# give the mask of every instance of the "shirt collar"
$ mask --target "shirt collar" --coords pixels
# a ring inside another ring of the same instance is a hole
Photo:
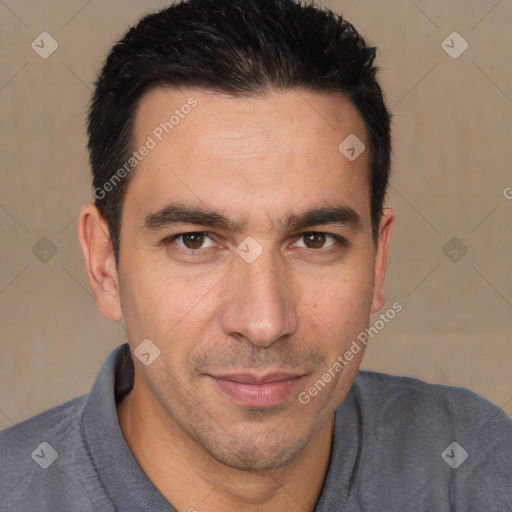
[[[116,405],[132,389],[134,380],[134,367],[128,344],[125,343],[110,353],[102,366],[84,406],[82,418],[82,427],[85,440],[99,475],[99,479],[106,495],[112,500],[116,510],[144,512],[177,512],[159,492],[145,474],[133,455],[123,436],[118,419]]]

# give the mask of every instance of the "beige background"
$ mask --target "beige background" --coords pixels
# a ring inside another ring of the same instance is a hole
[[[394,173],[388,201],[399,216],[391,250],[387,287],[388,306],[399,300],[405,309],[371,341],[363,368],[419,377],[429,381],[469,387],[512,414],[512,264],[512,202],[504,193],[512,184],[512,61],[512,0],[418,0],[332,1],[323,4],[345,15],[379,51],[380,77],[394,117]],[[85,112],[95,76],[111,45],[143,14],[165,6],[167,1],[101,0],[45,1],[1,0],[0,5],[2,62],[0,85],[2,159],[0,197],[1,262],[0,269],[0,323],[2,327],[0,369],[0,429],[89,390],[105,356],[126,339],[123,327],[100,316],[90,293],[76,235],[79,206],[92,197],[85,138]],[[42,59],[30,45],[45,30],[60,46],[48,59]],[[440,45],[455,30],[470,44],[467,50],[455,60]],[[442,249],[453,236],[459,238],[459,252],[447,256],[460,258],[460,242],[469,250],[458,262],[451,262]],[[33,248],[44,236],[53,242],[57,252],[41,262]]]

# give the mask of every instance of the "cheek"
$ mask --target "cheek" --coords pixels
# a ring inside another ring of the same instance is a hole
[[[211,324],[213,312],[213,290],[218,277],[210,276],[195,277],[170,270],[168,265],[155,264],[150,266],[134,265],[130,272],[121,274],[120,281],[121,302],[129,339],[136,343],[138,339],[149,338],[160,347],[166,346],[174,339],[179,339],[180,343],[172,350],[184,348],[188,339],[202,338],[199,333]]]
[[[133,335],[148,337],[151,339],[157,336],[158,330],[158,323],[165,322],[169,313],[174,311],[172,301],[172,289],[167,285],[166,281],[158,278],[158,269],[142,270],[141,266],[134,266],[124,272],[120,278],[120,292],[122,307],[128,331]]]
[[[334,325],[348,327],[359,319],[368,320],[371,306],[373,287],[373,273],[369,270],[363,271],[359,269],[344,269],[338,276],[334,275],[317,286],[310,289],[304,302],[312,304],[312,310],[317,314]]]
[[[325,355],[325,363],[320,372],[325,371],[349,351],[350,361],[345,363],[342,372],[334,371],[335,377],[330,384],[340,390],[333,399],[337,401],[343,387],[351,381],[360,364],[364,351],[365,346],[358,342],[358,337],[368,326],[372,292],[371,281],[365,273],[355,272],[351,275],[346,275],[342,278],[330,281],[329,285],[311,292],[307,301],[312,305],[311,312],[307,312],[303,320],[302,330],[305,338],[309,340],[309,344],[316,344]]]

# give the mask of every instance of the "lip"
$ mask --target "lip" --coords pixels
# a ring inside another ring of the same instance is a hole
[[[221,391],[237,404],[243,407],[254,408],[265,408],[277,406],[288,398],[294,390],[300,383],[304,379],[305,375],[291,374],[283,372],[273,372],[260,375],[252,373],[236,373],[224,375],[208,375],[212,380],[220,391]]]

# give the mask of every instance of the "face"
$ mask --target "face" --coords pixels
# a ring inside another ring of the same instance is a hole
[[[134,126],[134,148],[150,147],[133,172],[123,204],[119,268],[117,272],[120,305],[132,351],[147,338],[160,350],[160,356],[147,366],[135,359],[137,392],[155,403],[164,423],[179,429],[217,461],[234,468],[252,470],[278,468],[294,460],[329,421],[350,388],[365,350],[361,349],[342,370],[333,370],[334,363],[347,351],[359,333],[368,326],[369,314],[382,306],[382,283],[389,228],[384,215],[380,246],[372,241],[370,215],[368,150],[352,162],[339,151],[338,145],[352,133],[368,147],[364,124],[356,109],[343,96],[289,91],[269,94],[260,98],[241,99],[195,90],[156,89],[141,98]],[[161,126],[177,111],[168,134]],[[324,386],[316,385],[317,393],[307,392],[323,377]]]

